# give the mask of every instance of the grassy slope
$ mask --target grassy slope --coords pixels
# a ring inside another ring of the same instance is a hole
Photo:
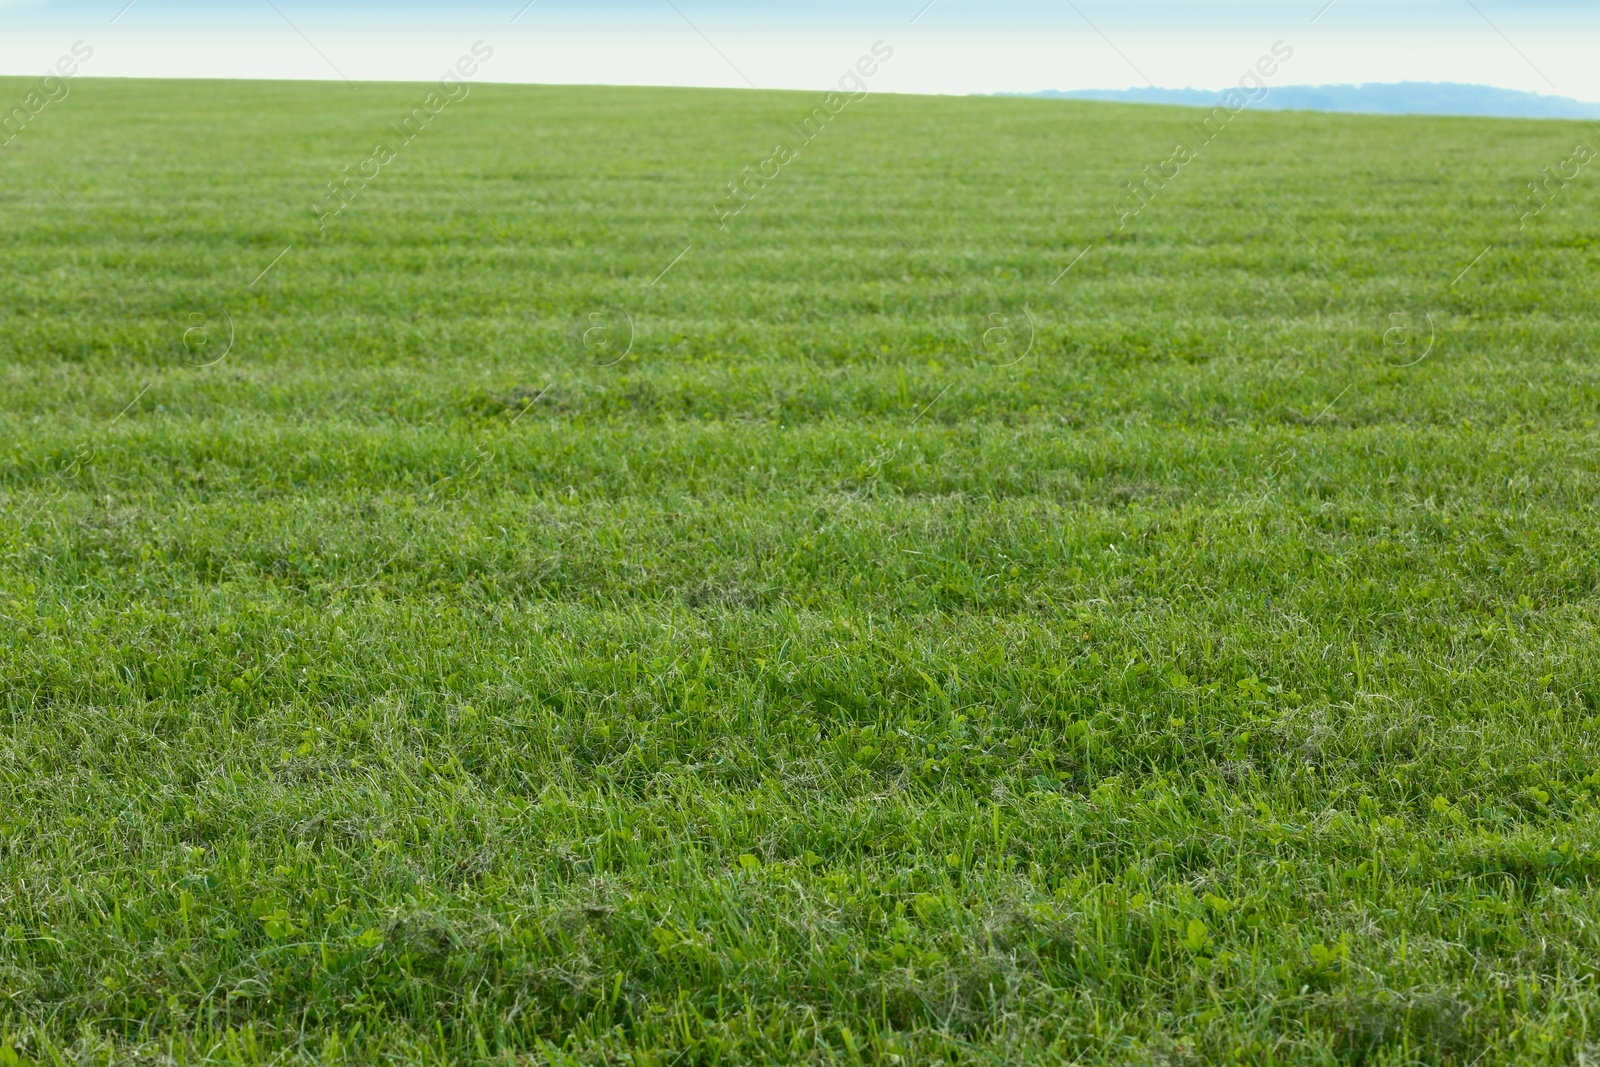
[[[475,87],[317,239],[309,204],[421,97],[417,86],[80,82],[0,157],[5,302],[0,307],[0,982],[8,1053],[187,1050],[237,1058],[641,1054],[635,1062],[926,1060],[1568,1061],[1600,1038],[1592,1009],[1600,935],[1597,707],[1596,178],[1581,179],[1524,232],[1510,206],[1521,186],[1593,133],[1573,124],[1246,113],[1127,229],[1105,241],[1115,187],[1192,137],[1184,111],[1027,100],[872,98],[847,112],[723,234],[709,201],[816,102],[805,94]],[[598,367],[574,338],[601,307],[625,308],[637,331],[627,359]],[[1038,328],[1026,359],[997,368],[972,338],[1026,305]],[[184,329],[228,312],[238,343],[217,366],[183,347]]]

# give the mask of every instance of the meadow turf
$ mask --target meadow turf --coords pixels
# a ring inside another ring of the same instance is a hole
[[[971,1063],[1574,1063],[1600,1055],[1600,566],[1597,360],[1600,176],[1581,174],[1524,226],[1526,185],[1600,135],[1586,124],[1244,112],[1121,230],[1113,206],[1205,116],[1175,109],[1018,99],[873,97],[851,104],[722,231],[713,205],[820,101],[814,94],[474,85],[319,232],[311,207],[420,101],[418,85],[75,81],[0,157],[0,1062]]]

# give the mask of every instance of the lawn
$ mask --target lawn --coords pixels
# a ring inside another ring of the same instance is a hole
[[[1532,215],[1526,187],[1600,135],[1582,123],[1242,112],[1174,177],[1128,192],[1196,137],[1201,111],[1045,100],[868,96],[780,166],[773,151],[820,102],[816,94],[473,85],[405,146],[395,132],[426,86],[77,80],[0,153],[0,1062],[984,1063],[1571,1063],[1600,1054],[1600,537],[1598,533],[1600,175],[1584,170]],[[726,184],[778,168],[733,216]],[[334,213],[327,182],[377,171]],[[30,83],[0,79],[6,108]]]

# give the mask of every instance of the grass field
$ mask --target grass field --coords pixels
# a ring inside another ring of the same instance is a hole
[[[311,206],[421,99],[421,86],[82,81],[0,153],[0,921],[0,1061],[720,1063],[1574,1063],[1600,1055],[1600,580],[1597,321],[1600,177],[1586,171],[1520,229],[1526,185],[1600,135],[1584,124],[1243,113],[1119,230],[1113,204],[1204,117],[1179,110],[1015,99],[874,97],[852,104],[721,230],[714,204],[818,103],[811,94],[473,86],[319,232]]]

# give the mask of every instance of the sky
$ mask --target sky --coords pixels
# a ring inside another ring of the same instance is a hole
[[[41,74],[81,40],[94,54],[80,69],[85,76],[301,78],[430,81],[480,39],[495,51],[476,77],[486,81],[828,89],[879,41],[894,51],[871,78],[873,91],[955,94],[1142,87],[1217,89],[1231,85],[1275,47],[1293,52],[1271,78],[1279,86],[1410,81],[1466,81],[1600,102],[1600,0],[936,0],[487,0],[379,3],[373,0],[0,0],[0,74]]]

